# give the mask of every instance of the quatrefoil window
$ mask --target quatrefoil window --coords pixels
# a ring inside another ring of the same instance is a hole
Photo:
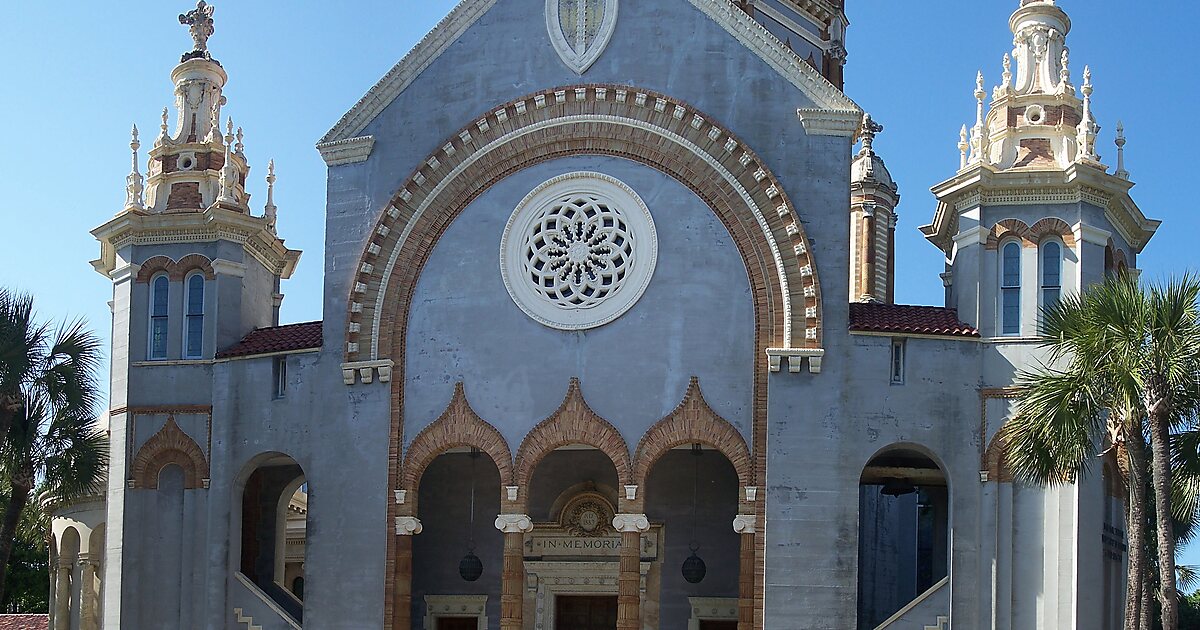
[[[626,184],[601,173],[579,172],[557,177],[539,186],[518,205],[506,228],[501,247],[501,272],[511,297],[525,313],[546,326],[568,330],[592,328],[614,320],[634,305],[648,284],[656,262],[657,240],[652,218],[642,199]]]

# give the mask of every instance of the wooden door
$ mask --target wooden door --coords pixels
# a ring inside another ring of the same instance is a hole
[[[699,623],[699,630],[737,630],[738,622],[734,620],[701,620]]]
[[[477,630],[478,626],[478,619],[469,617],[438,617],[436,630]]]
[[[556,596],[555,630],[615,630],[617,619],[617,596]]]

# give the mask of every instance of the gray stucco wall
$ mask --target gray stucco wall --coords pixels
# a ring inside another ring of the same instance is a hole
[[[449,228],[431,255],[414,294],[406,347],[404,433],[408,441],[445,409],[456,381],[463,381],[474,410],[500,430],[515,453],[525,433],[561,405],[571,376],[578,376],[590,407],[621,430],[631,450],[648,427],[672,411],[684,397],[691,375],[696,375],[712,408],[740,429],[749,441],[754,340],[753,306],[745,266],[725,227],[703,202],[680,183],[645,166],[616,158],[576,157],[536,165],[497,184],[472,203]],[[640,300],[625,315],[599,328],[572,333],[549,328],[529,318],[514,304],[502,281],[499,264],[500,239],[513,208],[535,187],[556,175],[579,170],[601,171],[625,182],[643,198],[655,220],[658,237],[658,256],[654,276]]]

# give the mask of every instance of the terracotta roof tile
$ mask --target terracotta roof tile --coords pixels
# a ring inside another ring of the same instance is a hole
[[[850,331],[910,334],[962,337],[980,337],[979,331],[958,319],[956,309],[928,306],[920,306],[872,303],[850,303]]]
[[[257,329],[246,335],[236,344],[217,353],[217,358],[229,358],[319,348],[322,344],[322,321],[317,321]]]
[[[49,627],[49,616],[46,614],[0,614],[0,630],[47,630]]]

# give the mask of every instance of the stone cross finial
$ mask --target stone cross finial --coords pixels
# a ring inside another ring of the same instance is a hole
[[[211,59],[207,47],[207,41],[215,31],[214,22],[212,18],[214,11],[214,7],[210,6],[203,0],[199,0],[195,10],[179,15],[179,23],[189,26],[189,31],[194,43],[194,48],[191,52],[184,55],[184,60],[195,58]]]

